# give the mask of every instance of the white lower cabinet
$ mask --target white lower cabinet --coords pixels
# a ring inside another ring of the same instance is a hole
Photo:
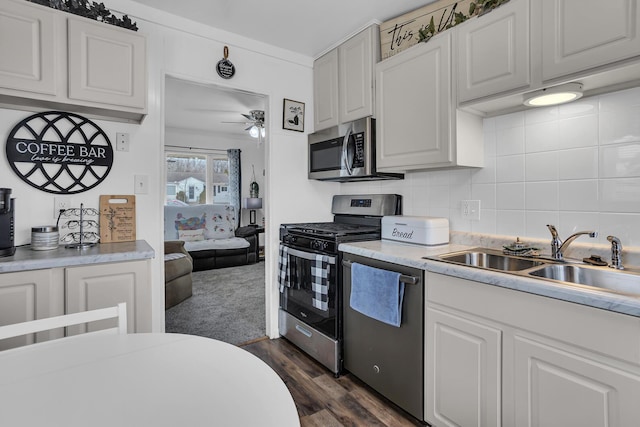
[[[45,269],[43,270],[24,271],[0,274],[0,326],[55,316],[64,314],[63,281],[63,269]],[[51,331],[0,340],[0,350],[3,350],[63,336],[64,332],[60,329]]]
[[[74,267],[23,271],[0,274],[0,326],[77,312],[113,306],[121,302],[127,302],[128,332],[151,332],[151,307],[150,262],[146,260],[87,265]],[[3,340],[0,340],[0,350],[80,333],[87,331],[86,324],[67,328],[66,333],[62,329]],[[88,329],[91,331],[115,326],[115,321],[108,320],[92,323]]]
[[[640,424],[640,406],[637,401],[640,396],[640,374],[637,368],[630,372],[615,367],[615,363],[609,364],[605,361],[600,361],[598,355],[578,348],[564,349],[536,337],[521,336],[517,334],[514,340],[514,370],[513,383],[515,387],[515,426],[566,426],[595,427],[632,426]]]
[[[456,314],[433,308],[426,308],[426,319],[427,355],[426,377],[432,379],[427,382],[426,399],[426,419],[435,425],[450,426],[499,426],[501,417],[501,362],[502,332],[498,329]]]
[[[149,264],[146,260],[113,264],[104,264],[67,268],[65,274],[66,311],[70,313],[97,309],[116,305],[122,302],[127,303],[128,332],[151,332],[151,319],[150,304],[140,304],[151,300],[149,278]],[[115,321],[104,321],[91,324],[88,331],[91,331],[115,326]],[[83,324],[76,327],[69,327],[66,334],[73,335],[87,331],[87,327]]]
[[[426,279],[426,402],[425,419],[434,426],[472,426],[563,427],[567,426],[622,427],[639,425],[640,415],[640,318],[463,279],[427,272]]]

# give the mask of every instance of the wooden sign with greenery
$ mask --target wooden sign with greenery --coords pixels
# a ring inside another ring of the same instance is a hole
[[[481,15],[510,0],[441,0],[383,23],[380,27],[381,59],[386,59],[418,43],[427,41],[436,34],[446,30],[472,17]]]

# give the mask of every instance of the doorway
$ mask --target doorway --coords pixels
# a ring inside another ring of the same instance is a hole
[[[190,206],[202,204],[224,205],[229,203],[233,178],[230,172],[228,150],[240,150],[239,196],[242,201],[239,207],[239,227],[251,226],[260,228],[264,223],[263,210],[255,206],[264,206],[265,185],[264,178],[266,145],[268,137],[265,115],[267,96],[215,85],[190,81],[167,76],[165,80],[165,192],[165,205]],[[254,263],[192,272],[193,295],[165,311],[165,331],[205,336],[238,345],[266,335],[264,262],[259,259]],[[257,233],[258,247],[263,246],[264,234]],[[246,199],[260,199],[261,204],[247,203]],[[250,193],[257,188],[259,193]]]

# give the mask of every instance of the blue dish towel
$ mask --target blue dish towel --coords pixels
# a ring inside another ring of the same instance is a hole
[[[400,282],[400,273],[371,267],[353,262],[351,268],[351,282],[350,307],[355,310],[367,316],[393,326],[400,327],[404,292],[404,283]]]

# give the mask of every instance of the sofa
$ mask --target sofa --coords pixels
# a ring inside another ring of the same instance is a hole
[[[236,212],[234,206],[223,204],[205,204],[189,206],[164,206],[164,241],[178,240],[185,241],[184,246],[193,260],[193,271],[197,271],[256,263],[258,259],[258,236],[255,227],[237,227]]]
[[[185,242],[181,241],[164,241],[164,248],[165,280],[165,310],[174,306],[192,296],[192,276],[193,262],[192,258],[188,252],[184,247]]]

